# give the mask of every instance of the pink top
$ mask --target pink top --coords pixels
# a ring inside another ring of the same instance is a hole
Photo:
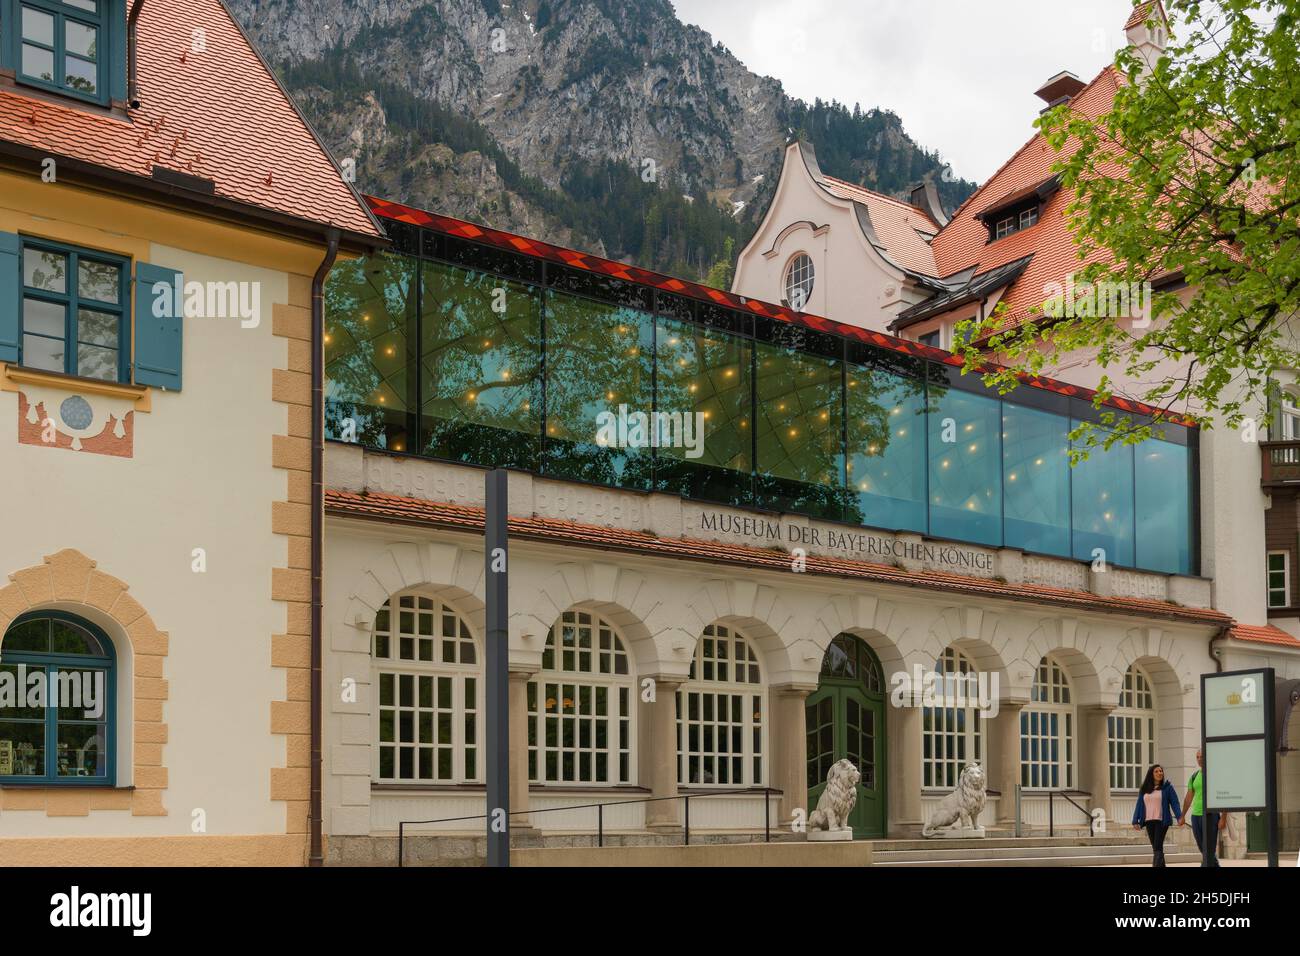
[[[1163,799],[1162,793],[1160,789],[1156,789],[1144,796],[1145,812],[1145,822],[1161,822],[1163,817],[1162,803]]]

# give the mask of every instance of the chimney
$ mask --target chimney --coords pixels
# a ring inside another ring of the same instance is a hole
[[[1167,16],[1160,0],[1146,0],[1135,6],[1125,26],[1125,32],[1130,48],[1134,50],[1145,66],[1145,71],[1149,74],[1165,50],[1169,35],[1169,24]]]
[[[936,187],[931,179],[928,178],[911,188],[909,201],[912,206],[926,213],[941,227],[945,226],[949,220],[943,209]]]
[[[1086,87],[1085,83],[1076,75],[1068,71],[1063,71],[1053,76],[1035,91],[1036,95],[1048,105],[1041,111],[1044,112],[1070,100]]]

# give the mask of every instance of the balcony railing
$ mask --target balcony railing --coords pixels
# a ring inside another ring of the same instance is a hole
[[[1273,441],[1261,443],[1262,459],[1262,484],[1265,488],[1292,485],[1300,486],[1300,439],[1289,441]]]

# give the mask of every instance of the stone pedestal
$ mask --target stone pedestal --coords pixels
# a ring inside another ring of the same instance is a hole
[[[821,830],[811,830],[807,832],[807,840],[810,842],[841,842],[853,840],[853,832],[851,828],[831,831]]]

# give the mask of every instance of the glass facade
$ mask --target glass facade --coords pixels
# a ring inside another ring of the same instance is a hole
[[[635,490],[665,492],[696,500],[800,514],[837,522],[1092,561],[1100,548],[1108,565],[1182,574],[1196,573],[1195,432],[1170,425],[1144,444],[1093,450],[1088,460],[1070,468],[1068,432],[1082,420],[1098,420],[1090,402],[1028,385],[1001,397],[942,363],[425,230],[390,222],[398,251],[339,265],[326,288],[327,436],[373,448]]]

